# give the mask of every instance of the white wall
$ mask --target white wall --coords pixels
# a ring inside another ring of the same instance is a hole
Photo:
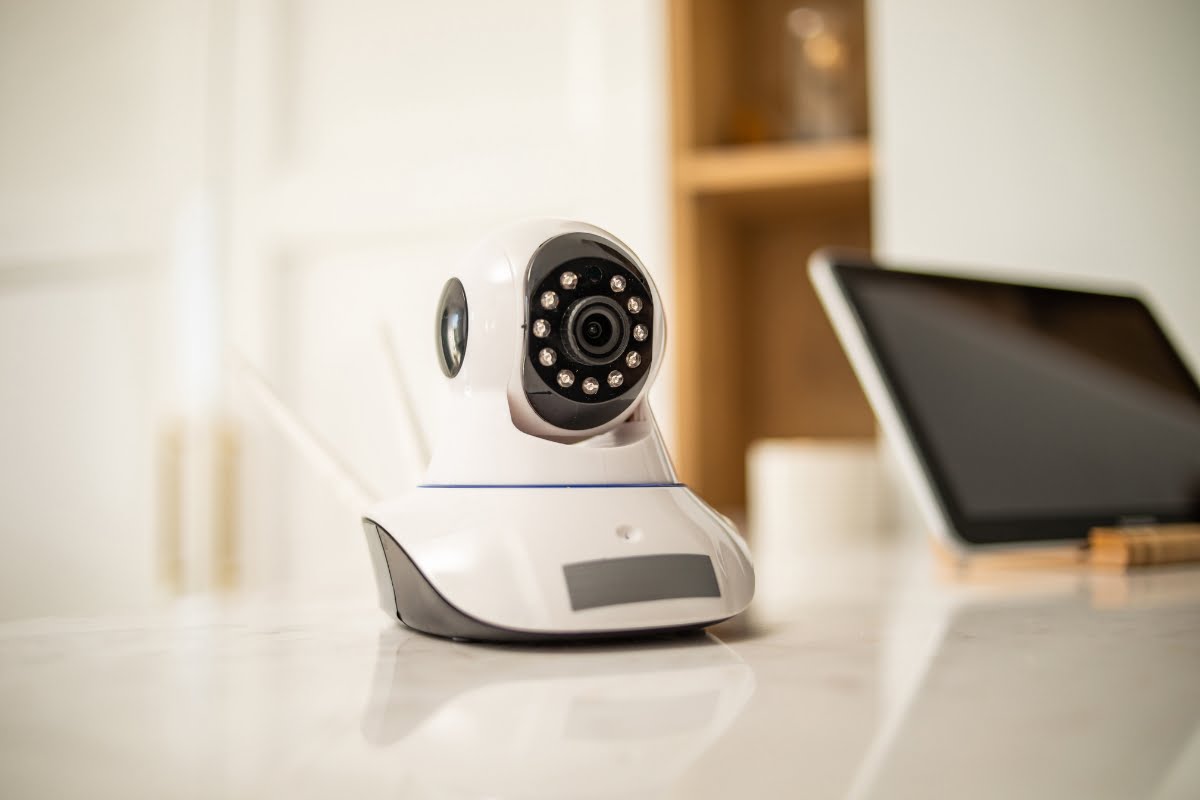
[[[379,338],[384,325],[396,335],[423,418],[435,423],[442,379],[433,359],[432,316],[440,286],[458,258],[492,227],[532,214],[577,217],[608,227],[631,244],[656,273],[668,299],[664,8],[639,0],[393,2],[389,0],[107,0],[89,3],[0,0],[0,477],[0,616],[93,612],[153,601],[165,592],[161,514],[163,433],[182,422],[203,438],[205,421],[231,408],[242,433],[237,548],[246,587],[287,586],[306,599],[329,589],[373,592],[354,509],[270,427],[228,370],[227,345],[244,352],[342,453],[384,492],[400,492],[416,478]],[[185,469],[185,554],[195,561],[185,585],[201,589],[214,542],[204,539],[212,481],[202,445]]]
[[[938,262],[1101,276],[1140,283],[1196,363],[1200,358],[1200,79],[1200,4],[1190,0],[971,0],[874,0],[869,4],[874,139],[877,157],[875,208],[876,240],[880,255],[916,265]]]

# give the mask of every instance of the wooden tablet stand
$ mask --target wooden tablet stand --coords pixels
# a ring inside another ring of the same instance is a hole
[[[1200,561],[1200,523],[1101,528],[1093,528],[1089,535],[1088,562],[1091,567],[1110,569],[1124,569],[1135,567]]]
[[[999,570],[1070,570],[1087,569],[1124,571],[1132,568],[1192,562],[1200,562],[1200,523],[1185,523],[1139,526],[1094,528],[1090,532],[1087,544],[1064,546],[1038,547],[979,553],[957,560],[939,548],[940,555],[959,569],[969,572]]]

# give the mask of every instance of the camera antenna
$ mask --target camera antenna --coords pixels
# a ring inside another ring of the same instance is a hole
[[[269,421],[312,467],[331,480],[338,496],[359,511],[380,500],[382,495],[357,473],[337,450],[324,440],[312,425],[284,401],[269,380],[239,350],[231,349],[231,361],[247,389]]]
[[[380,335],[385,356],[388,362],[389,370],[399,406],[420,462],[417,466],[423,471],[428,465],[431,458],[431,451],[426,429],[418,415],[404,370],[403,363],[388,326],[385,324],[380,326]]]

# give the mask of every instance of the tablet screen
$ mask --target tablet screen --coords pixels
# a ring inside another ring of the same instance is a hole
[[[974,543],[1085,537],[1090,526],[1144,518],[1161,521],[1200,520],[1200,388],[1145,305],[1138,298],[931,275],[843,264],[834,268],[939,497],[960,535]]]

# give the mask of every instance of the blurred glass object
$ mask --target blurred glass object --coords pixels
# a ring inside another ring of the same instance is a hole
[[[729,5],[738,9],[736,29],[729,35],[734,42],[730,74],[726,76],[732,87],[728,140],[740,144],[792,140],[813,141],[862,136],[868,132],[865,17],[863,3],[856,0],[759,0],[753,3]]]
[[[798,139],[823,139],[850,136],[861,128],[856,119],[852,101],[852,48],[848,15],[840,8],[803,5],[792,7],[783,17],[784,37],[781,84],[782,93],[783,131],[787,137]]]

